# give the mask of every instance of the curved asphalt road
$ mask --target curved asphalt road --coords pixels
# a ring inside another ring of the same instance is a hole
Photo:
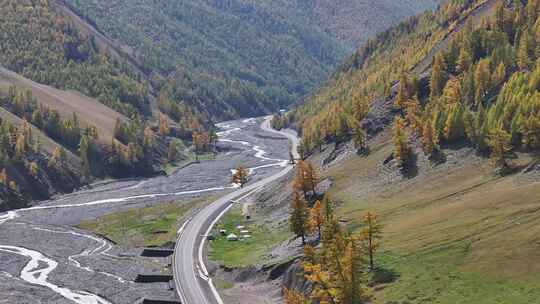
[[[173,257],[173,274],[177,292],[182,304],[222,304],[223,302],[218,294],[206,269],[202,255],[205,238],[204,237],[215,223],[232,205],[231,201],[247,195],[256,190],[284,176],[293,169],[294,165],[289,165],[281,171],[271,176],[226,195],[206,207],[199,212],[179,230]],[[297,151],[298,139],[294,134],[273,130],[270,126],[270,116],[262,123],[261,127],[264,131],[278,134],[288,137],[292,144],[291,148],[294,157],[299,158]]]

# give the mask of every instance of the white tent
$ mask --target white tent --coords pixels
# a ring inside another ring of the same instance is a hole
[[[238,241],[238,236],[234,234],[230,234],[227,236],[227,240],[230,241]]]

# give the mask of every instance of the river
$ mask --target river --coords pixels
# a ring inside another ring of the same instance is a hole
[[[286,139],[260,129],[261,119],[244,119],[219,124],[218,144],[222,152],[213,160],[204,161],[178,170],[169,176],[163,176],[142,180],[113,182],[59,197],[32,207],[0,214],[0,303],[58,303],[99,304],[117,303],[132,303],[145,296],[172,298],[174,294],[166,283],[141,284],[132,282],[137,274],[155,272],[159,270],[158,266],[136,256],[140,250],[118,247],[93,234],[73,227],[83,220],[93,219],[113,212],[175,200],[186,202],[194,198],[219,193],[224,194],[239,186],[230,183],[231,174],[236,166],[241,165],[249,168],[251,182],[270,176],[288,163],[288,143]]]

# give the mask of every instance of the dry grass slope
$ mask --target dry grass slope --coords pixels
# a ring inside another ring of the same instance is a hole
[[[56,148],[61,148],[62,146],[58,143],[39,130],[39,129],[32,125],[32,132],[33,136],[38,136],[44,152],[45,150],[50,156]],[[2,108],[0,108],[0,118],[5,120],[18,127],[22,125],[23,122],[24,121],[17,116]],[[69,162],[73,165],[79,167],[81,162],[79,157],[70,151],[66,149],[66,153],[68,157]]]
[[[384,240],[379,265],[398,273],[399,277],[396,282],[387,285],[375,292],[375,303],[536,303],[540,292],[540,266],[537,262],[540,258],[540,187],[538,175],[533,179],[522,173],[504,177],[496,177],[488,160],[477,157],[469,148],[459,148],[447,151],[448,163],[437,166],[429,166],[419,154],[419,174],[411,179],[396,179],[389,176],[391,169],[382,169],[382,162],[391,152],[391,145],[383,140],[373,146],[372,154],[366,158],[354,156],[330,168],[327,175],[335,180],[331,195],[340,202],[339,214],[348,220],[351,227],[357,227],[362,214],[367,210],[376,210],[384,220]],[[523,165],[531,161],[530,156],[521,156],[516,162]]]
[[[52,109],[58,110],[63,117],[71,117],[74,111],[78,115],[82,125],[90,125],[94,126],[98,129],[99,141],[103,143],[110,144],[113,134],[115,122],[117,118],[127,119],[126,117],[99,102],[96,99],[85,96],[75,91],[67,91],[56,89],[52,87],[34,82],[15,73],[0,67],[0,89],[5,90],[11,86],[15,86],[19,89],[30,90],[35,98],[37,98],[38,102],[48,106]]]

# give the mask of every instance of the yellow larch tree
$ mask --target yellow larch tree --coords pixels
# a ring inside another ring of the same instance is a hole
[[[394,122],[393,133],[394,153],[394,157],[399,163],[402,167],[409,161],[410,155],[410,150],[406,133],[405,128],[405,123],[402,117],[396,117]]]
[[[319,240],[321,239],[322,229],[321,231],[323,224],[324,226],[325,219],[324,212],[323,210],[321,201],[317,200],[313,206],[310,210],[310,224],[312,228],[312,230],[316,230],[317,231]]]
[[[232,182],[241,186],[242,188],[248,181],[248,177],[249,173],[247,169],[245,167],[239,166],[235,169],[232,179]]]
[[[361,231],[361,238],[363,246],[368,256],[369,260],[369,267],[372,272],[374,269],[374,256],[380,244],[379,241],[381,237],[382,227],[378,220],[378,215],[372,212],[368,212],[363,216],[364,227]]]
[[[289,219],[290,229],[296,236],[302,238],[302,244],[305,245],[305,238],[308,233],[310,228],[309,221],[309,214],[308,207],[306,202],[298,192],[294,192],[293,200],[292,200],[290,208],[290,214]]]

